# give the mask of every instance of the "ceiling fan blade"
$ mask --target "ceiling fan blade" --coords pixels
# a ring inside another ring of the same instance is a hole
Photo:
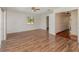
[[[32,7],[32,10],[35,10],[35,7]]]
[[[41,10],[36,8],[37,7],[32,7],[32,9],[35,13],[37,10]]]

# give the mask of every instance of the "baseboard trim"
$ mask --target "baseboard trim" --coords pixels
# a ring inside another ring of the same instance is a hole
[[[77,34],[75,34],[71,32],[70,31],[70,35],[77,36]]]
[[[9,34],[14,34],[18,33],[25,32],[36,30],[37,30],[39,29],[34,29],[32,30],[22,31],[18,32],[6,33]]]
[[[49,34],[53,35],[57,35],[54,33],[49,33]]]

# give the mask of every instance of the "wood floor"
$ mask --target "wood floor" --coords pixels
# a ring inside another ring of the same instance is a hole
[[[56,35],[64,37],[64,38],[68,38],[68,40],[76,40],[77,42],[77,36],[75,35],[70,35],[69,29],[56,33]]]
[[[34,30],[30,31],[22,32],[10,34],[7,35],[7,40],[6,40],[4,45],[3,43],[4,48],[3,46],[1,50],[3,51],[10,52],[72,52],[70,51],[75,52],[79,51],[77,40],[66,40],[69,38],[65,38],[61,36],[56,36],[49,34],[48,33],[48,32],[44,30],[38,29],[39,30]]]
[[[70,34],[68,29],[57,33],[55,34],[58,35],[59,35],[66,38],[70,38],[69,34]]]

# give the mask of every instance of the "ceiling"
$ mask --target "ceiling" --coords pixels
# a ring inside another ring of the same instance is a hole
[[[32,11],[32,7],[8,7],[7,10],[17,11],[20,12],[26,13],[30,13],[34,14],[32,13],[38,14],[47,13],[48,12],[52,12],[54,8],[55,9],[58,7],[35,7],[41,9],[39,10],[38,10],[35,12]]]

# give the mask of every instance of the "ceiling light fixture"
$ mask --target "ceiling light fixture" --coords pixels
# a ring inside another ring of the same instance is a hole
[[[32,11],[35,12],[41,9],[34,7],[32,7]]]

